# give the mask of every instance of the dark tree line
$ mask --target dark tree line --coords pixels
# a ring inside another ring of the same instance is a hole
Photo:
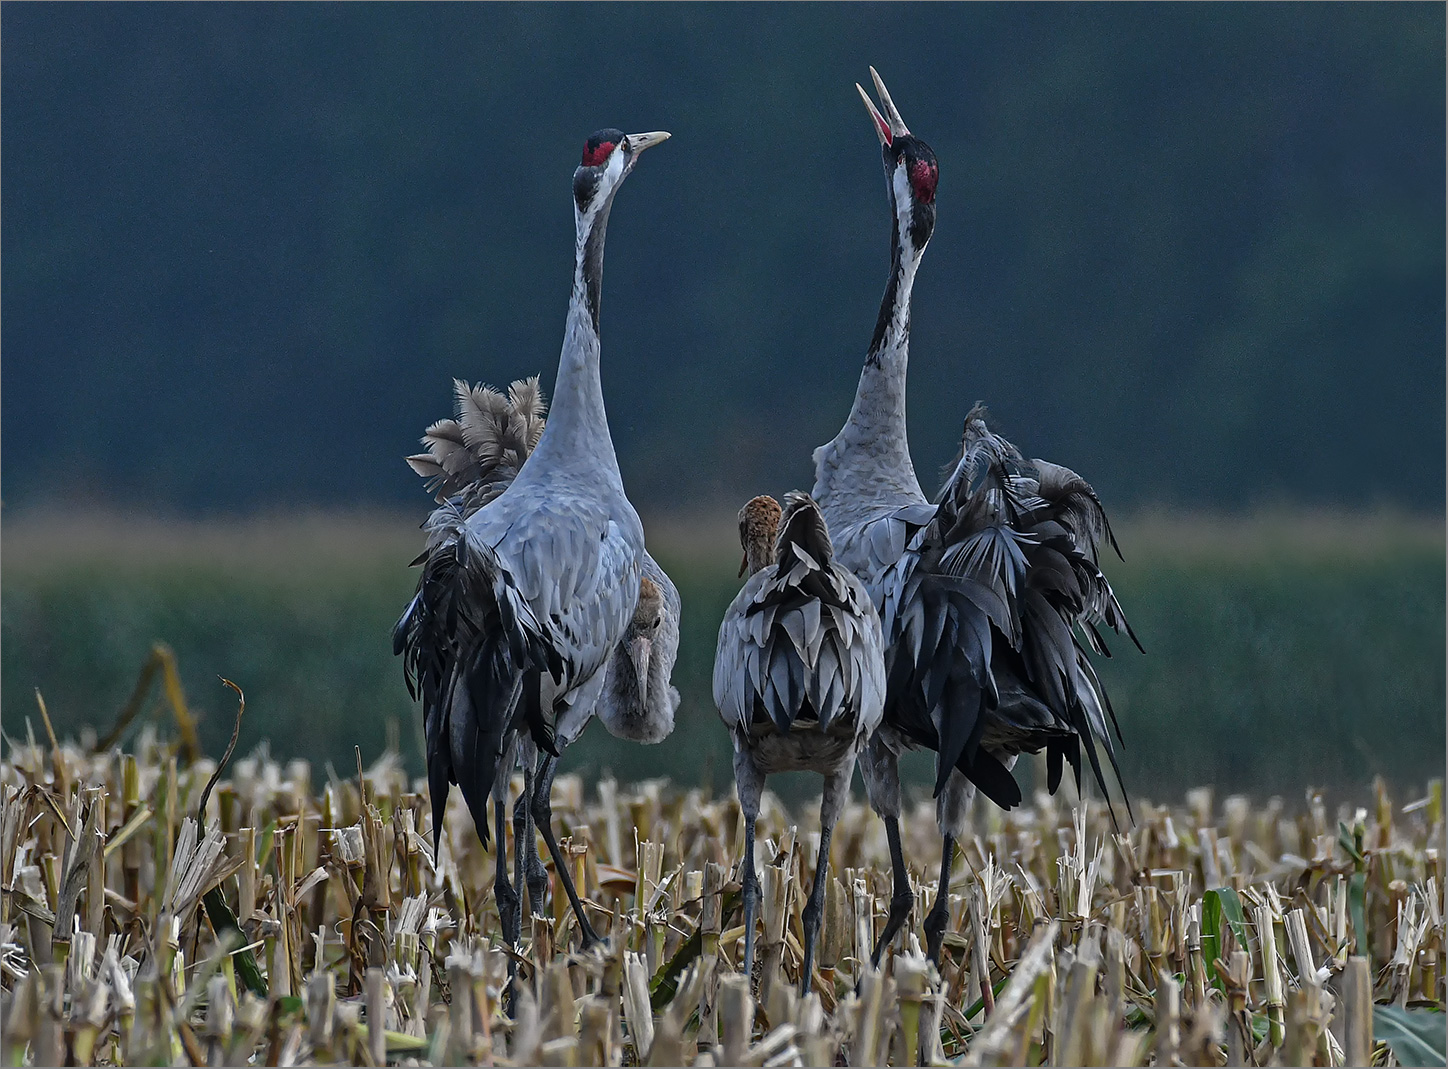
[[[917,287],[910,416],[922,476],[950,456],[964,411],[981,398],[1024,448],[1083,470],[1113,502],[1245,506],[1271,501],[1442,508],[1444,485],[1444,10],[1441,5],[1137,6],[132,6],[7,5],[0,12],[3,71],[3,477],[10,506],[73,498],[201,511],[308,504],[414,504],[424,500],[400,458],[449,403],[452,375],[499,383],[555,365],[572,254],[567,180],[585,136],[599,126],[673,130],[675,140],[646,159],[614,210],[604,291],[605,385],[627,481],[642,505],[730,500],[810,482],[809,449],[831,436],[847,410],[888,264],[885,194],[874,138],[851,83],[877,65],[911,126],[941,159],[940,222]]]

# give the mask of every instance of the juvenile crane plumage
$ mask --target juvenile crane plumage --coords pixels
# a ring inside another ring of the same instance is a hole
[[[1114,768],[1109,702],[1074,633],[1079,628],[1095,650],[1105,652],[1098,623],[1131,633],[1097,563],[1098,541],[1110,531],[1093,490],[1074,473],[1039,461],[1026,464],[1011,444],[989,432],[978,408],[967,418],[961,454],[935,504],[926,499],[915,474],[908,447],[905,398],[912,289],[921,258],[934,230],[939,169],[933,150],[909,131],[878,74],[871,68],[880,106],[857,84],[880,140],[892,213],[890,274],[850,414],[836,438],[816,450],[814,496],[820,503],[841,562],[863,581],[880,613],[886,642],[887,696],[883,723],[864,750],[860,761],[872,805],[885,821],[892,859],[894,890],[887,924],[873,952],[876,961],[914,907],[898,831],[901,803],[898,763],[902,751],[922,747],[936,751],[937,822],[944,841],[936,903],[925,922],[930,957],[938,962],[946,921],[950,869],[970,798],[977,789],[1005,809],[1022,801],[1011,770],[1019,753],[1047,752],[1052,791],[1067,760],[1079,778],[1082,749],[1103,794],[1110,798],[1098,753],[1103,749]]]
[[[880,723],[884,698],[883,639],[878,616],[861,582],[834,561],[829,535],[817,505],[807,494],[786,494],[783,510],[771,497],[754,497],[740,512],[740,533],[750,577],[726,611],[720,627],[713,678],[714,699],[733,741],[735,778],[745,823],[745,846],[742,870],[745,934],[745,973],[752,971],[755,915],[759,891],[754,859],[755,828],[765,777],[773,773],[808,769],[824,775],[819,858],[804,915],[803,991],[810,987],[814,949],[822,917],[832,831],[847,797],[858,753]]]
[[[439,835],[450,785],[459,785],[482,841],[488,838],[486,803],[500,775],[506,775],[523,737],[556,759],[560,724],[585,715],[605,683],[606,669],[636,610],[644,563],[643,527],[624,490],[607,423],[599,372],[599,316],[605,231],[615,195],[643,151],[669,137],[665,132],[629,135],[610,128],[590,135],[572,181],[576,235],[573,283],[551,413],[528,458],[502,492],[457,522],[457,537],[428,553],[417,593],[397,626],[393,642],[423,702],[435,838]],[[546,799],[539,805],[531,808],[578,921],[585,947],[599,941],[583,910],[552,830]],[[518,900],[499,848],[495,888],[506,939],[517,945],[521,919]],[[502,842],[504,807],[494,804],[494,826]]]

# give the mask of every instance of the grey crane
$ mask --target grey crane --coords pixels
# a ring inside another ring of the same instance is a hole
[[[824,776],[819,853],[813,884],[804,913],[804,958],[800,988],[807,993],[811,982],[814,948],[822,918],[832,831],[847,797],[858,753],[882,721],[884,695],[883,639],[878,615],[861,582],[834,561],[829,535],[818,507],[809,494],[787,493],[783,509],[770,496],[755,497],[740,510],[740,532],[750,577],[726,611],[720,628],[713,677],[713,697],[733,740],[735,778],[746,828],[742,875],[745,933],[745,973],[753,972],[755,914],[759,892],[754,856],[755,828],[766,775],[799,769],[819,772]]]
[[[451,784],[460,788],[482,842],[489,839],[486,803],[500,775],[507,775],[523,738],[556,759],[560,726],[598,700],[608,665],[636,611],[644,563],[643,525],[625,493],[610,435],[601,387],[599,317],[605,233],[615,195],[643,151],[670,136],[662,132],[629,135],[607,128],[588,137],[572,185],[576,233],[573,281],[551,413],[531,453],[502,492],[457,522],[458,536],[428,553],[417,591],[394,632],[394,649],[403,656],[406,676],[423,703],[436,849]],[[580,903],[554,835],[546,795],[540,807],[536,793],[529,808],[544,838],[577,919],[584,948],[600,941]],[[516,946],[522,917],[500,848],[494,887],[506,940]],[[494,800],[494,825],[502,843],[504,808]]]
[[[905,395],[912,286],[935,223],[939,165],[931,148],[910,133],[878,74],[870,68],[880,107],[857,85],[880,139],[892,215],[890,274],[850,414],[836,438],[815,450],[815,489],[842,563],[864,582],[880,613],[886,639],[887,694],[884,720],[860,760],[872,805],[884,820],[892,858],[893,893],[888,922],[873,952],[876,962],[914,906],[900,843],[899,755],[918,746],[936,751],[937,821],[943,840],[939,889],[925,926],[930,957],[938,962],[947,916],[949,873],[969,802],[976,788],[1004,809],[1020,804],[1021,792],[1010,772],[1019,753],[1047,752],[1050,790],[1057,789],[1064,760],[1079,778],[1083,749],[1099,787],[1109,800],[1099,750],[1116,766],[1110,728],[1115,716],[1076,634],[1096,652],[1107,652],[1099,623],[1133,636],[1097,562],[1101,539],[1115,543],[1094,491],[1072,471],[1038,461],[1027,464],[1011,444],[989,432],[978,408],[966,420],[962,451],[936,503],[926,500],[913,469],[907,440]]]
[[[427,549],[412,563],[425,565],[431,554],[443,551],[460,536],[463,520],[507,489],[528,458],[546,426],[547,406],[536,376],[511,383],[506,395],[489,387],[454,380],[456,416],[431,423],[421,440],[428,451],[405,458],[409,466],[424,479],[438,506],[423,525],[428,534]],[[595,715],[615,737],[647,744],[660,742],[672,732],[681,695],[670,683],[678,652],[681,603],[675,584],[646,550],[634,615],[606,667],[595,701],[575,700],[557,727],[556,740],[561,749],[575,741]],[[539,755],[528,737],[519,739],[517,757],[525,773],[524,793],[514,806],[516,890],[521,898],[525,881],[532,911],[542,912],[548,876],[537,855],[532,811],[548,805],[556,760],[535,771]],[[507,782],[499,775],[492,788],[495,805],[507,805]]]

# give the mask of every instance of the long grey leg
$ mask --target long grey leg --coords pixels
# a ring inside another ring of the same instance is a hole
[[[524,899],[525,878],[527,874],[526,859],[527,850],[525,845],[531,838],[531,808],[533,773],[532,763],[525,759],[523,763],[524,773],[524,785],[522,794],[513,802],[514,850],[514,877],[520,900],[520,914],[532,915],[542,912],[542,904],[540,899],[532,895],[530,886],[528,896]]]
[[[745,952],[744,971],[746,976],[753,977],[755,922],[760,894],[760,887],[755,868],[755,842],[756,826],[765,777],[737,738],[735,742],[734,766],[737,789],[744,821],[745,851],[741,873],[745,931]]]
[[[848,795],[850,781],[853,775],[855,760],[852,752],[843,767],[826,777],[821,807],[821,834],[818,859],[810,895],[803,912],[804,958],[801,982],[801,994],[807,994],[811,988],[815,947],[822,920],[829,871],[829,847],[833,831]]]
[[[898,817],[890,816],[884,819],[891,858],[893,891],[886,925],[871,954],[872,966],[879,967],[883,953],[907,920],[916,900],[910,887],[908,874],[903,856]]]
[[[872,807],[882,818],[885,824],[892,865],[892,897],[886,925],[871,954],[871,966],[878,967],[884,952],[906,921],[914,905],[914,896],[911,890],[900,838],[901,791],[898,754],[890,747],[883,728],[874,733],[859,756],[861,772]]]
[[[496,839],[495,844],[496,856],[495,894],[504,940],[509,951],[518,950],[521,930],[521,905],[516,891],[508,879],[507,871],[505,829],[505,805],[495,798],[493,801]],[[516,961],[512,954],[508,953],[508,981],[505,1010],[511,1015],[512,997],[516,984]]]
[[[745,853],[741,877],[745,931],[745,948],[744,971],[745,975],[752,978],[754,962],[755,925],[760,889],[755,869],[755,816],[745,814]]]
[[[536,845],[533,809],[540,794],[546,799],[550,799],[553,780],[557,772],[556,759],[545,765],[533,747],[528,747],[527,764],[537,766],[531,789],[531,800],[528,809],[528,831],[525,857],[527,885],[534,913],[545,913],[545,901],[548,889],[548,874],[540,859]]]
[[[943,840],[940,880],[937,895],[934,904],[923,925],[927,938],[927,949],[930,960],[940,966],[943,938],[949,915],[948,907],[950,872],[953,861],[955,841],[952,835],[946,834]]]
[[[588,950],[602,941],[587,919],[568,868],[552,829],[551,791],[537,790],[533,799],[533,818],[544,838],[554,864],[555,871],[568,897],[579,924],[582,937],[581,949]],[[538,771],[539,785],[551,784],[557,759],[550,755],[546,757]]]
[[[520,902],[516,890],[509,880],[507,870],[505,827],[505,807],[495,801],[494,806],[496,845],[496,860],[495,893],[504,938],[510,948],[517,948],[521,927]]]

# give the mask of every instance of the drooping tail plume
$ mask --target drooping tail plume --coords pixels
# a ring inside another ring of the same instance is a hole
[[[407,457],[407,464],[427,481],[427,488],[440,505],[461,494],[465,511],[470,513],[497,497],[512,482],[537,443],[544,427],[547,407],[537,376],[512,382],[506,395],[488,386],[455,380],[456,417],[437,421],[428,427],[422,441],[429,451]]]

